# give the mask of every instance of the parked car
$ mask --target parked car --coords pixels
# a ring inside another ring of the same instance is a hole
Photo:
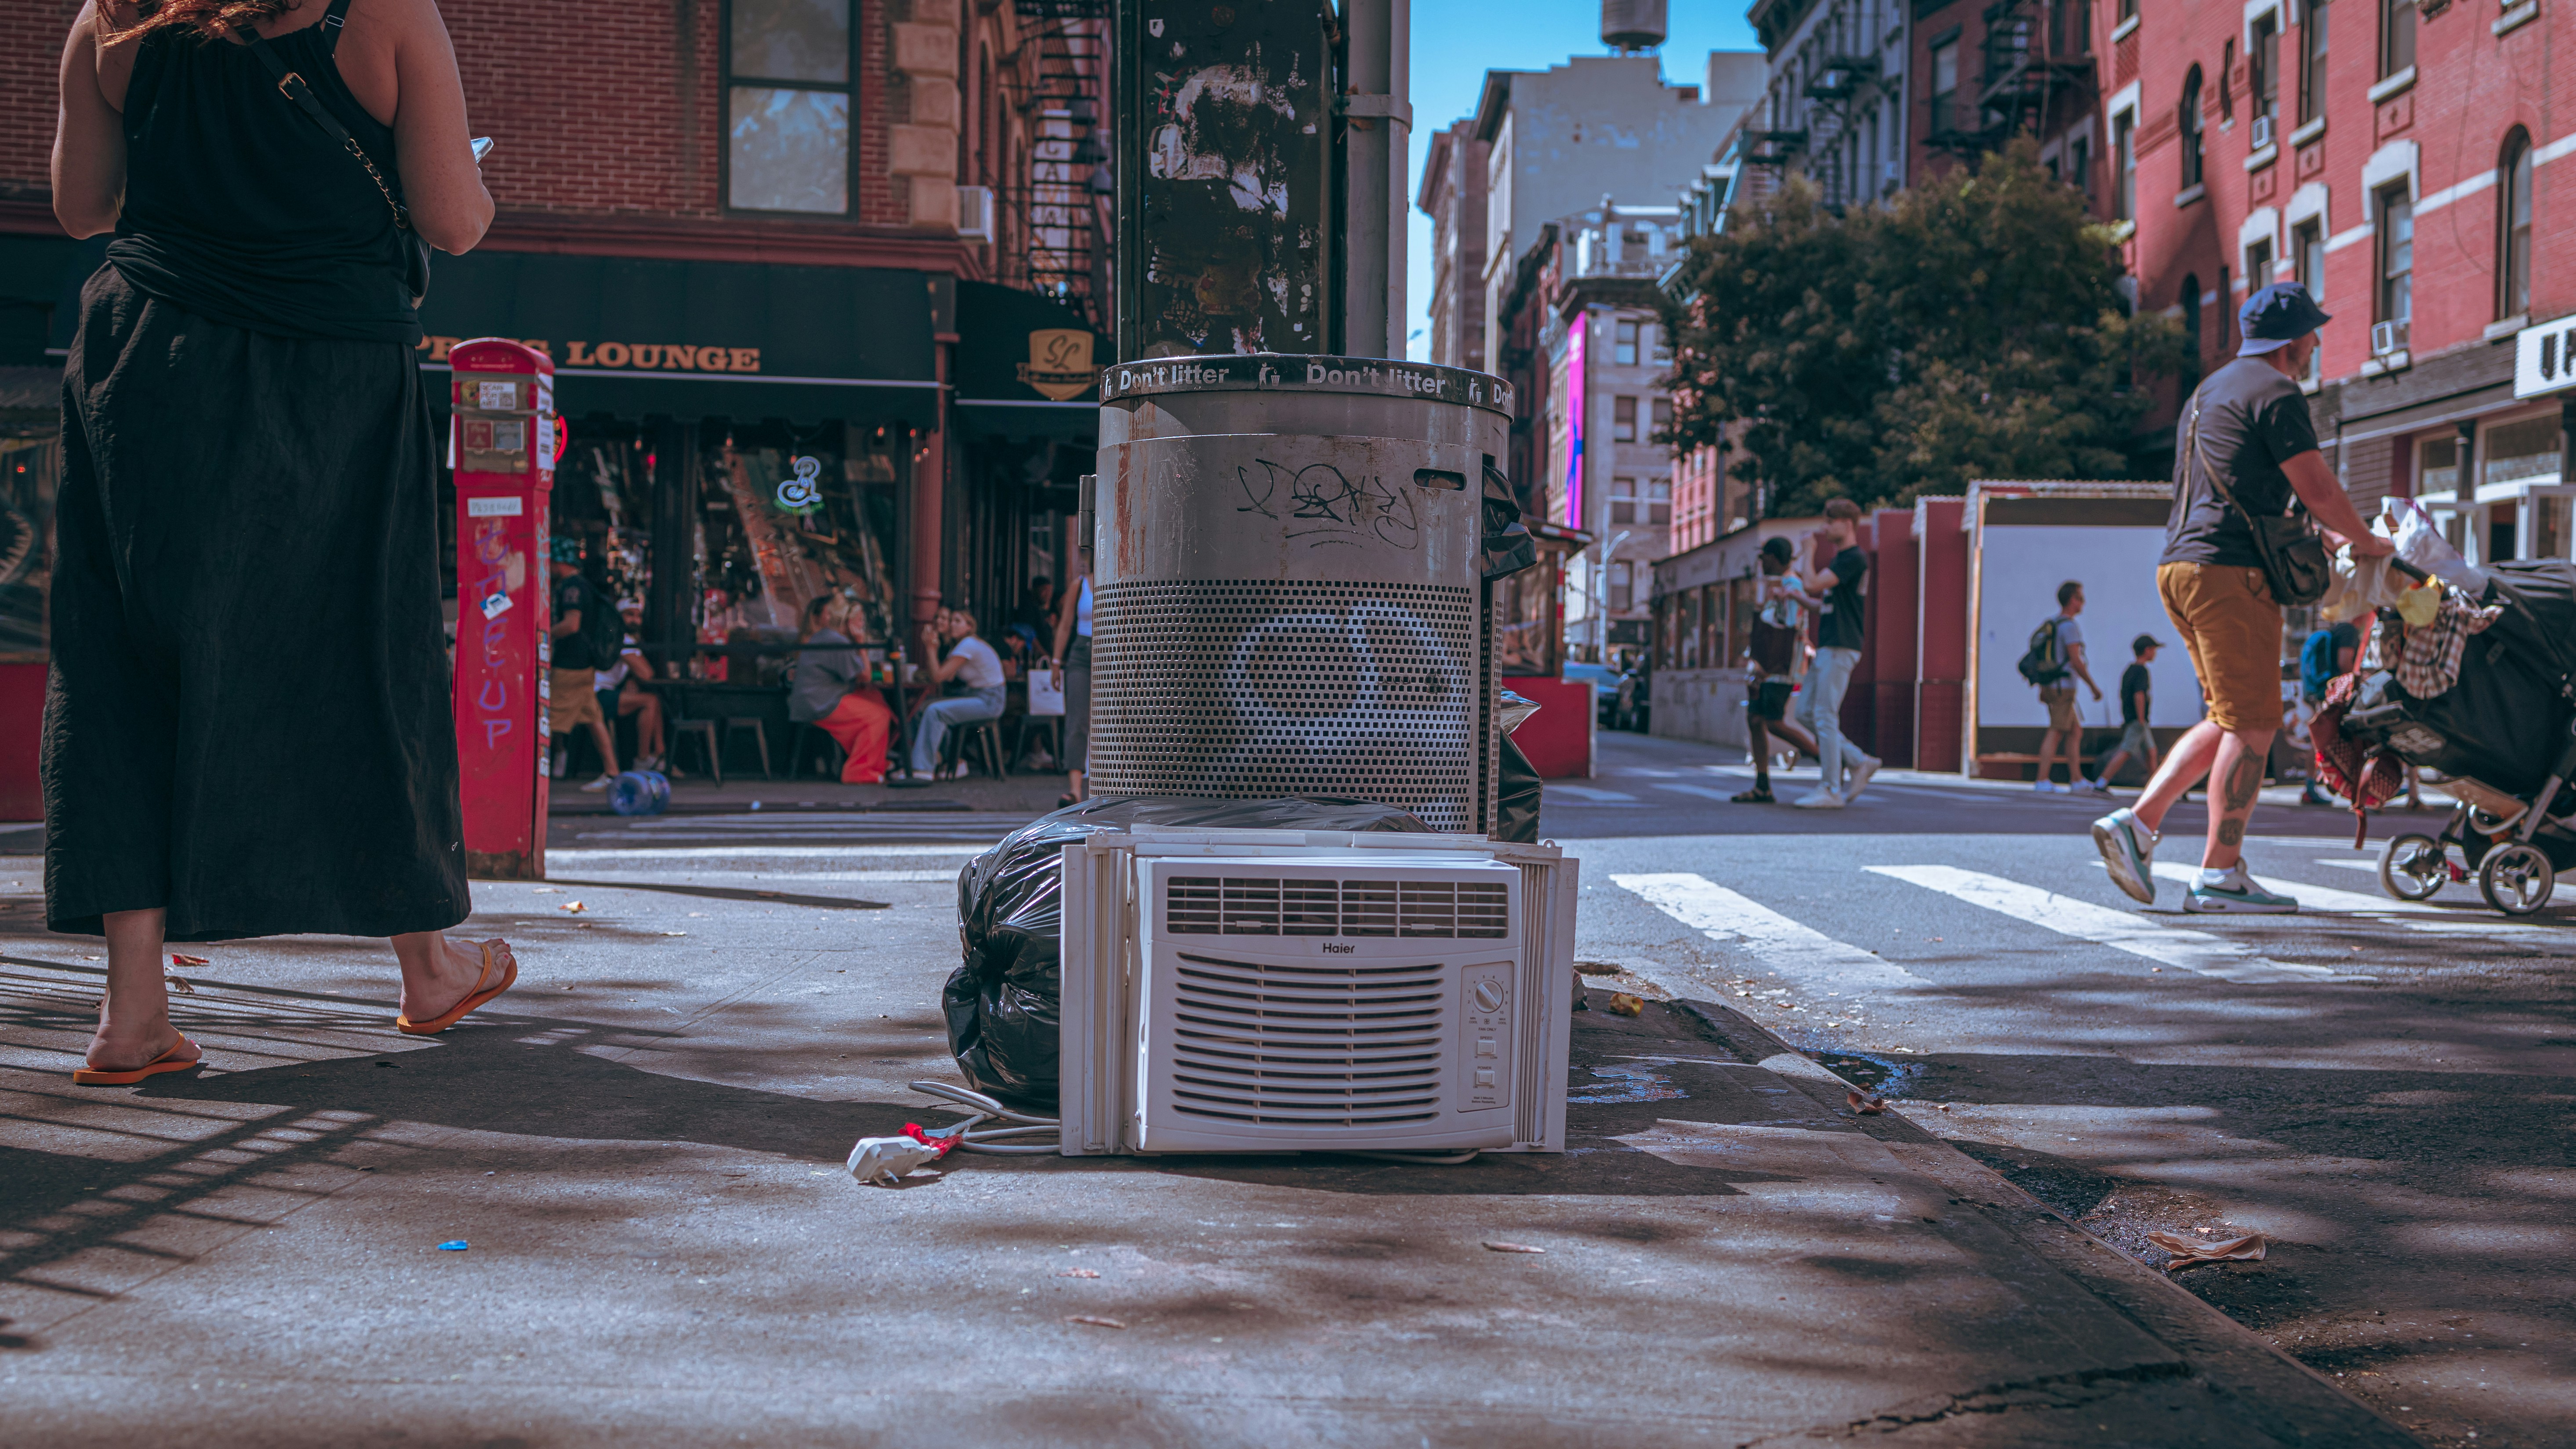
[[[1616,728],[1621,685],[1627,676],[1608,666],[1592,663],[1572,662],[1565,665],[1562,677],[1567,681],[1588,683],[1592,688],[1597,724],[1604,728]]]

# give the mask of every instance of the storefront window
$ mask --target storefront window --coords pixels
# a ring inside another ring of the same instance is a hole
[[[2508,483],[2560,473],[2559,419],[2555,411],[2491,427],[2483,433],[2483,481],[2488,484]]]
[[[2567,559],[2570,555],[2570,511],[2576,500],[2561,496],[2542,496],[2531,501],[2533,544],[2531,556],[2537,559]]]
[[[2458,441],[2455,435],[2422,440],[2418,445],[2417,493],[2425,495],[2454,493],[2458,483]]]
[[[59,440],[49,431],[37,434],[0,436],[0,662],[35,662],[44,659],[49,637],[47,612],[53,556],[53,517],[60,457]]]
[[[728,204],[736,209],[842,215],[850,212],[851,0],[732,0],[728,33]]]

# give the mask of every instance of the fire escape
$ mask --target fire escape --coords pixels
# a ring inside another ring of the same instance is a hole
[[[1989,10],[1982,46],[1983,70],[1972,102],[1958,93],[1937,97],[1926,135],[1928,143],[1966,158],[2001,147],[2017,133],[2045,133],[2057,123],[2061,109],[2088,107],[2094,102],[2096,69],[2083,19],[2085,7],[2060,0],[2001,0]]]
[[[1013,100],[1028,129],[1030,151],[1025,185],[1005,188],[1005,198],[1026,221],[1017,247],[1004,259],[1005,281],[1063,302],[1096,327],[1105,326],[1102,207],[1114,190],[1103,106],[1107,81],[1110,0],[1014,0],[1027,45],[1035,47],[1035,82]]]

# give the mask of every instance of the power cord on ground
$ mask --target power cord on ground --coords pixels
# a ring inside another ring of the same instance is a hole
[[[1001,1155],[1057,1155],[1061,1126],[1058,1119],[1017,1111],[982,1093],[943,1082],[914,1081],[907,1084],[910,1090],[964,1107],[974,1114],[961,1123],[925,1134],[934,1139],[954,1141],[956,1151]],[[1012,1124],[985,1127],[986,1121]]]

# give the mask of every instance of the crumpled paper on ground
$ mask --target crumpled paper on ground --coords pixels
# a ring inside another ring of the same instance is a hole
[[[859,1181],[887,1187],[896,1186],[905,1175],[945,1156],[955,1145],[954,1139],[934,1137],[916,1124],[907,1123],[902,1136],[863,1138],[856,1143],[846,1163],[848,1172]]]
[[[2218,1242],[2209,1242],[2162,1231],[2151,1231],[2146,1236],[2151,1243],[2173,1255],[2164,1268],[2169,1273],[2200,1264],[2213,1262],[2261,1260],[2266,1256],[2268,1237],[2260,1232]]]

